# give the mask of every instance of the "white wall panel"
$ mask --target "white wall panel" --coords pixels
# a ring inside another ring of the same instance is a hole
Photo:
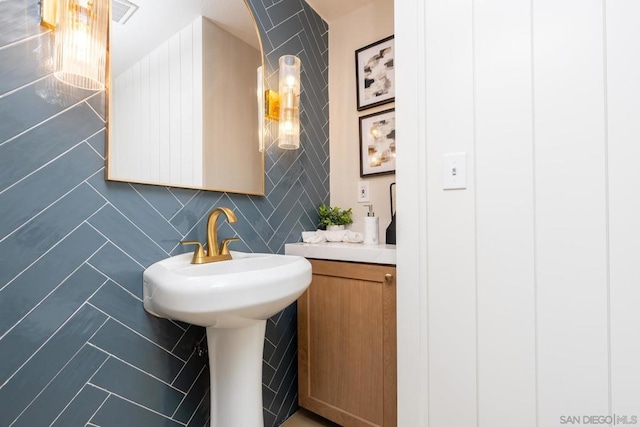
[[[150,90],[150,75],[149,66],[150,68],[149,55],[140,60],[139,65],[139,102],[136,113],[139,118],[136,128],[139,135],[138,143],[140,147],[140,153],[142,176],[144,181],[151,181],[154,173],[151,168],[151,159],[157,151],[157,144],[152,142],[150,136],[151,131],[150,102],[151,93]]]
[[[473,97],[472,2],[457,0],[427,2],[425,16],[427,78],[426,82],[427,152],[427,165],[429,202],[427,206],[429,245],[428,249],[429,267],[428,275],[429,287],[428,315],[429,329],[429,421],[431,425],[441,427],[476,426],[477,397],[476,392],[476,324],[475,241],[473,193]],[[467,152],[469,190],[442,191],[442,156],[449,152]]]
[[[193,128],[194,124],[193,95],[193,78],[194,74],[193,69],[193,52],[192,50],[193,26],[188,26],[180,32],[180,61],[180,78],[179,82],[180,92],[181,117],[180,122],[181,160],[181,177],[179,182],[186,183],[190,185],[198,185],[194,181],[194,152],[192,144],[194,133]],[[200,17],[194,23],[195,26],[203,24]],[[201,159],[198,163],[198,168],[202,163]]]
[[[618,415],[636,415],[640,423],[640,370],[638,366],[640,359],[640,170],[637,163],[640,158],[640,29],[637,22],[640,12],[640,3],[636,1],[609,0],[606,9],[606,39],[608,111],[608,144],[610,256],[611,348],[611,368],[612,412]]]
[[[203,21],[201,17],[193,26],[192,47],[192,118],[193,122],[192,126],[193,132],[192,138],[193,166],[192,177],[193,175],[193,182],[197,185],[204,185],[204,141],[203,136],[204,132],[204,103],[203,99],[204,89],[203,40]]]
[[[637,22],[640,5],[634,0],[476,0],[472,1],[426,0],[426,16],[416,18],[425,25],[403,28],[395,42],[415,46],[417,59],[399,48],[397,79],[417,88],[426,80],[426,94],[419,91],[412,105],[427,105],[426,115],[403,108],[401,96],[397,97],[400,129],[408,120],[413,131],[426,128],[427,165],[412,160],[421,153],[419,145],[397,155],[405,176],[418,176],[427,169],[427,187],[417,200],[427,200],[427,213],[418,210],[413,221],[427,224],[427,241],[410,245],[416,251],[427,250],[428,273],[417,287],[403,282],[399,268],[399,287],[398,308],[403,324],[420,324],[426,310],[415,312],[415,300],[427,293],[428,347],[429,358],[410,369],[429,372],[428,384],[406,381],[402,395],[428,396],[428,426],[499,427],[503,426],[550,427],[562,425],[560,416],[576,416],[584,426],[584,416],[616,415],[640,418],[640,220],[640,170],[635,163],[640,156],[640,31]],[[442,153],[469,151],[469,189],[445,193],[441,188]],[[406,19],[412,10],[419,10],[424,0],[401,0],[395,3]],[[397,207],[401,212],[415,209],[411,191],[400,191]],[[401,268],[421,273],[425,261],[407,257]],[[408,334],[399,334],[399,349],[417,347]],[[426,35],[425,47],[413,41],[424,28]],[[399,351],[399,365],[414,359]],[[423,75],[414,72],[426,60]],[[478,407],[474,405],[476,383]]]
[[[478,377],[479,427],[536,427],[535,312],[533,187],[531,17],[529,0],[488,0],[475,2],[474,25],[475,56],[476,174],[478,343]]]
[[[163,89],[158,92],[159,106],[159,151],[158,155],[159,159],[159,182],[170,182],[171,176],[171,151],[170,147],[171,141],[171,128],[172,124],[170,120],[171,108],[172,108],[169,90],[170,85],[169,58],[169,45],[167,41],[157,49],[158,55],[158,69],[159,87]]]
[[[149,54],[149,146],[149,159],[150,181],[161,182],[160,178],[160,125],[159,121],[161,105],[159,62],[159,55],[158,48]]]
[[[604,118],[603,8],[601,0],[536,0],[533,7],[534,43],[535,148],[537,271],[539,423],[543,426],[558,425],[561,415],[603,415],[608,413],[608,377],[607,238]]]
[[[182,179],[182,160],[181,156],[182,150],[182,133],[181,94],[181,45],[179,35],[175,35],[169,41],[169,101],[170,111],[169,115],[170,129],[169,128],[170,141],[169,145],[170,151],[170,178],[171,182],[180,182]]]
[[[425,91],[426,81],[424,77],[425,49],[425,2],[395,2],[394,10],[396,59],[406,65],[396,70],[397,84],[396,99],[400,100],[396,107],[396,117],[402,119],[397,122],[403,133],[399,137],[403,147],[397,151],[397,196],[396,203],[404,218],[397,225],[397,263],[398,283],[403,283],[397,289],[398,364],[397,368],[398,390],[398,426],[426,427],[430,410],[428,395],[429,384],[428,367],[428,320],[427,253],[428,241],[426,212],[428,204],[427,196],[426,149]]]
[[[114,78],[116,93],[114,97],[115,134],[120,143],[111,145],[117,149],[113,154],[127,161],[116,175],[121,177],[136,176],[143,180],[161,182],[180,181],[187,185],[202,186],[202,76],[202,20],[198,18],[120,75]],[[124,164],[119,160],[118,165]]]

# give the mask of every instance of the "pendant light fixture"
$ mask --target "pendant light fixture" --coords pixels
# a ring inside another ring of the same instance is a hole
[[[59,80],[74,87],[90,90],[101,90],[105,88],[106,76],[107,45],[109,12],[109,0],[58,0],[57,11],[57,21],[55,32],[54,76]]]

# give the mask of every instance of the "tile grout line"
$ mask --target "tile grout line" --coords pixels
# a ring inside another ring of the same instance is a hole
[[[182,203],[171,190],[171,188],[169,187],[164,186],[163,188],[165,188],[181,206],[181,208],[184,208],[185,204]],[[197,191],[196,192],[197,194]],[[191,198],[190,199],[191,201]]]
[[[24,363],[17,368],[11,376],[0,385],[0,389],[4,387],[30,360],[32,360],[35,355],[63,328],[84,306],[88,304],[87,302],[82,304],[45,340],[42,345],[39,346]],[[96,329],[96,331],[100,329],[100,327]]]
[[[71,362],[82,350],[88,343],[84,343],[80,348],[74,355],[70,357],[68,361],[65,364],[56,374],[42,389],[16,418],[13,422],[14,424],[22,415],[37,399],[60,374]],[[101,364],[96,370],[96,372],[102,367],[108,358],[107,356]],[[86,385],[86,382],[81,389],[75,394],[73,400],[80,392]],[[52,424],[58,419],[62,412],[53,420]],[[71,402],[71,400],[63,409],[63,411],[67,408]],[[96,331],[100,329],[106,322],[106,320]],[[96,374],[94,373],[92,376]]]
[[[9,186],[0,191],[0,196],[4,193],[17,185],[35,174],[40,171],[44,168],[55,162],[61,158],[86,142],[86,140],[82,140],[74,145],[72,147],[56,156],[56,157],[48,161],[31,172],[13,183]],[[4,238],[0,240],[0,242],[5,239]],[[37,216],[38,214],[34,215]]]
[[[166,319],[168,320],[173,324],[179,328],[184,331],[187,331],[188,327],[186,328],[177,323],[178,321],[171,319]],[[174,347],[175,349],[175,346]]]
[[[88,218],[83,222],[91,228],[107,241],[133,261],[135,263],[139,265],[142,269],[146,269],[143,265],[133,258],[125,251],[112,241],[105,235],[87,220],[92,217],[99,211],[109,204],[107,203],[104,205]]]
[[[186,361],[165,348],[146,337],[142,334],[136,331],[116,318],[112,316],[89,301],[85,303],[114,321],[132,332],[150,343],[163,350],[180,361],[186,364]],[[95,345],[96,344],[88,343],[110,355],[107,351]]]
[[[181,336],[174,345],[170,351],[173,354],[181,340],[185,337],[189,329],[189,328],[184,329],[182,328],[178,325],[177,324],[175,325],[179,327],[183,330],[183,334]],[[191,357],[189,357],[186,362],[188,362],[190,358]],[[171,320],[173,319],[169,319],[167,320]]]
[[[298,406],[297,405],[297,399],[294,399],[289,407],[288,409],[287,407],[287,414],[290,416],[286,419],[288,419],[296,412],[292,412],[294,407]],[[295,391],[295,394],[297,394],[297,391]],[[286,397],[285,395],[285,399],[286,401]]]
[[[90,109],[97,117],[100,120],[106,125],[106,121],[95,109],[88,101],[91,97],[84,100],[85,103]],[[99,91],[97,92],[100,93],[106,90],[107,89],[103,89]],[[98,95],[93,95],[96,96]]]
[[[184,396],[180,403],[178,404],[171,417],[173,419],[182,404],[186,399],[186,398],[193,388],[204,371],[207,365],[204,365],[198,373],[198,374],[186,393],[184,393]],[[191,417],[187,423],[190,421]]]
[[[213,208],[217,205],[226,193],[222,193],[215,201],[213,204],[211,204],[204,214],[199,218],[195,222],[193,226],[184,234],[185,237],[191,233],[202,220],[209,215],[212,209]]]
[[[183,365],[173,378],[171,382],[172,385],[175,384],[175,383],[177,379],[184,370],[188,364],[195,353],[194,351],[193,353],[191,353],[189,357],[183,364]]]
[[[49,34],[53,31],[49,30],[46,30],[48,31],[43,31],[39,33],[28,36],[19,40],[16,40],[5,45],[0,46],[0,51],[4,49],[19,45],[20,44],[40,37],[44,35]]]
[[[49,427],[52,427],[64,412],[84,389],[88,386],[87,385],[86,382],[71,399],[62,409],[60,412],[49,425]]]
[[[20,86],[10,90],[7,92],[0,94],[0,100],[13,94],[32,85],[42,81],[52,76],[53,76],[53,72],[46,74],[31,81]]]
[[[112,245],[124,254],[143,269],[145,269],[145,267],[137,261],[131,257],[131,256],[112,241],[99,230],[94,226],[90,223],[89,224],[88,219],[83,222],[87,225],[102,237],[109,243]],[[105,203],[96,213],[103,208],[109,204]],[[114,283],[118,283],[116,282],[114,281]]]
[[[83,267],[89,258],[94,255],[104,246],[105,242],[102,246],[93,252],[87,259],[83,261],[72,271],[65,277],[47,294],[35,305],[26,313],[19,319],[4,333],[0,337],[0,341],[8,334],[17,326],[27,317],[41,305],[57,290],[72,276],[79,270]],[[104,285],[103,283],[98,289]]]
[[[91,342],[87,341],[86,345],[90,346],[96,349],[105,354],[111,358],[115,359],[128,366],[145,375],[150,377],[180,393],[184,395],[187,394],[163,380],[149,373],[127,361],[113,354]],[[93,375],[89,380],[90,382],[93,378]]]
[[[294,184],[294,185],[289,186],[289,187],[281,199],[267,219],[267,220],[270,224],[273,217],[273,216],[281,205],[282,205],[289,194],[290,194],[294,187],[295,183]],[[298,182],[300,177],[304,172],[301,172],[296,178],[296,182]],[[274,231],[277,231],[278,228],[280,228],[281,223],[276,227],[275,227]],[[292,178],[289,176],[287,176],[287,178]],[[281,182],[284,178],[284,177],[280,180]],[[290,208],[288,212],[292,211],[291,210]],[[286,171],[289,172],[290,169]]]
[[[284,403],[286,402],[286,398],[288,397],[290,392],[294,389],[294,383],[292,382],[287,389],[285,394],[277,410],[278,415],[282,411]],[[295,393],[295,390],[292,392]],[[293,360],[292,363],[293,365]]]
[[[287,354],[287,351],[292,345],[295,340],[295,335],[292,335],[285,348],[285,350],[283,354]],[[276,366],[275,369],[277,372],[281,367],[282,363],[284,360],[284,355],[278,362],[277,368]],[[286,367],[288,370],[289,365]],[[271,384],[272,383],[268,384],[271,385]]]
[[[112,393],[100,387],[95,386],[95,385],[90,383],[91,382],[87,381],[86,385],[88,385],[104,392],[107,394],[103,401],[99,406],[89,418],[89,423],[88,421],[87,425],[94,425],[91,422],[95,416],[100,410],[104,405],[109,398],[111,397]],[[106,359],[105,362],[103,363],[106,363]]]
[[[105,157],[101,156],[103,155],[97,151],[88,141],[89,140],[86,140],[82,142],[85,144],[92,150],[104,161],[106,160]]]
[[[272,54],[279,49],[283,47],[289,42],[299,36],[297,35],[304,30],[300,30],[300,31],[290,37],[279,45],[275,47],[269,52],[264,56],[268,56]]]
[[[84,224],[84,220],[74,228],[68,233],[60,239],[55,244],[51,246],[51,248],[38,257],[25,268],[21,271],[14,277],[10,280],[1,288],[0,287],[0,292],[12,283],[19,277],[23,274],[44,257],[58,246],[72,234],[80,228]]]
[[[141,193],[138,190],[138,189],[133,186],[130,182],[129,185],[136,194],[137,194],[164,220],[180,235],[182,235],[182,234],[172,223],[168,221],[164,215],[160,213],[156,207]]]
[[[169,256],[169,253],[163,248],[152,238],[136,224],[130,219],[116,206],[108,199],[97,190],[91,183],[87,182],[89,186],[106,200],[107,200],[107,204],[115,210],[132,225],[146,237],[166,255]],[[103,207],[99,210],[103,210],[104,206]],[[94,213],[92,217],[96,214]]]
[[[186,424],[188,425],[196,414],[198,407],[203,404],[204,401],[208,394],[210,396],[211,391],[209,387],[209,389],[207,393],[206,391],[203,396],[200,400],[196,406],[196,408],[190,417]],[[196,378],[189,391],[191,391],[191,390],[197,381],[197,380],[204,371],[206,367],[206,365],[204,366]],[[186,394],[185,397],[186,399]],[[174,415],[175,417],[175,412]]]
[[[289,166],[287,168],[279,178],[277,182],[273,182],[275,188],[287,177],[287,173],[291,171],[293,167],[295,167],[303,154],[303,150],[300,150],[296,155],[294,160],[290,162]],[[290,159],[282,159],[289,153],[283,153],[273,164],[269,169],[264,172],[269,175],[278,165],[281,161],[286,162]]]
[[[65,113],[82,104],[87,100],[96,95],[94,94],[90,96],[81,100],[74,104],[69,106],[58,112],[52,115],[40,122],[19,133],[0,143],[0,147],[7,143],[12,141],[33,130]]]
[[[102,276],[105,277],[106,281],[109,281],[113,283],[120,288],[125,292],[138,301],[142,303],[144,301],[143,300],[119,283],[91,264],[89,260],[88,260],[84,262],[87,264],[85,265],[87,265],[98,273]],[[103,246],[109,243],[110,242],[106,242]]]
[[[238,207],[238,206],[234,204],[234,205],[238,211],[238,212],[242,218],[246,220],[246,223],[255,233],[264,244],[267,249],[269,247],[267,241],[265,241],[261,233],[259,233],[256,229],[251,223],[251,222],[242,212]],[[238,235],[243,243],[249,248],[249,245],[247,245],[245,240],[242,236]],[[272,234],[273,233],[275,232],[269,223],[265,218],[265,221],[271,230]],[[237,231],[232,227],[231,227],[234,232]]]
[[[186,424],[175,420],[163,414],[127,398],[116,393],[110,391],[93,383],[88,382],[86,383],[90,385],[109,394],[108,398],[109,397],[114,396],[127,402],[138,407],[153,413],[162,417],[166,419],[186,427]],[[95,414],[91,417],[95,416]]]

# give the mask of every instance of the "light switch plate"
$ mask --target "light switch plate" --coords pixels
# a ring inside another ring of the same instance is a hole
[[[367,181],[359,181],[358,184],[358,194],[357,199],[358,203],[366,202],[370,202],[369,187],[369,182]]]
[[[466,152],[461,153],[451,153],[443,155],[443,190],[466,189]]]

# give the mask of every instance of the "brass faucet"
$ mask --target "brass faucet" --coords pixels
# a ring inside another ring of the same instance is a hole
[[[224,213],[228,223],[233,223],[237,222],[237,218],[235,214],[231,209],[224,207],[220,207],[212,210],[208,217],[207,226],[207,251],[206,255],[201,243],[197,241],[181,241],[180,243],[184,245],[188,245],[192,244],[197,246],[193,255],[192,264],[200,264],[228,260],[232,259],[228,247],[229,243],[239,240],[238,237],[223,239],[220,246],[217,239],[217,221],[220,214]]]

